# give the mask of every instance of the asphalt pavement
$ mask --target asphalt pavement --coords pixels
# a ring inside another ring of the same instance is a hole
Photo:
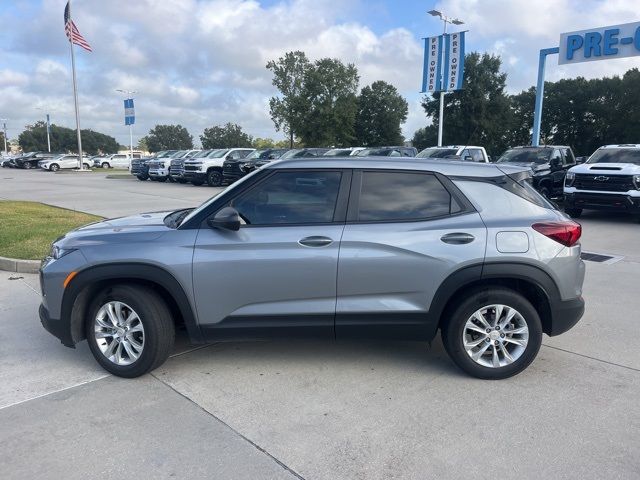
[[[0,469],[3,478],[204,478],[227,479],[425,479],[492,478],[635,479],[640,478],[640,351],[637,347],[639,303],[637,289],[640,267],[640,226],[625,216],[588,214],[582,218],[584,251],[614,255],[614,261],[603,264],[588,262],[584,293],[587,309],[584,318],[569,333],[553,338],[545,337],[538,358],[524,373],[504,381],[481,381],[463,375],[447,357],[438,338],[432,345],[408,342],[294,342],[226,343],[194,348],[180,335],[174,354],[161,368],[139,379],[125,380],[108,375],[98,367],[84,342],[75,349],[66,348],[40,326],[37,314],[39,291],[37,276],[0,272]],[[220,190],[208,188],[104,178],[104,174],[55,174],[1,169],[0,198],[34,200],[106,216],[115,216],[196,205]]]

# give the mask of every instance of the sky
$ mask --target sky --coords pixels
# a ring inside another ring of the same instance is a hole
[[[439,2],[408,0],[72,0],[72,14],[77,27],[93,48],[92,54],[76,47],[76,57],[81,125],[113,136],[122,144],[129,144],[129,128],[124,126],[122,96],[116,89],[135,90],[136,116],[134,143],[157,123],[180,124],[188,128],[197,144],[203,128],[228,122],[238,123],[253,137],[285,138],[281,132],[276,132],[268,112],[268,98],[277,93],[265,64],[291,50],[302,50],[313,60],[329,56],[357,65],[362,87],[380,79],[394,84],[409,103],[409,116],[402,130],[407,139],[428,122],[421,107],[422,38],[442,33],[442,21],[425,13],[434,8],[465,22],[458,29],[467,29],[466,50],[501,55],[509,93],[516,93],[535,84],[539,49],[557,46],[560,33],[595,27],[640,21],[637,0],[448,0]],[[52,123],[74,128],[74,120],[69,44],[64,34],[63,13],[66,0],[0,0],[0,118],[7,118],[8,138],[15,139],[25,126],[43,118],[49,111]],[[582,76],[589,78],[618,75],[633,67],[640,68],[640,57],[559,66],[552,56],[547,63],[547,81]]]

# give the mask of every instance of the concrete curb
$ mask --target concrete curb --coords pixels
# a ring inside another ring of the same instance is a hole
[[[37,260],[28,260],[8,258],[4,257],[0,257],[0,270],[18,273],[38,273],[40,266],[41,262]]]

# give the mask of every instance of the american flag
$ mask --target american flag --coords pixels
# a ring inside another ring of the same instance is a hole
[[[67,2],[64,12],[65,33],[68,38],[70,42],[80,46],[89,52],[93,51],[91,47],[81,34],[73,21],[70,16],[70,9],[69,2]]]

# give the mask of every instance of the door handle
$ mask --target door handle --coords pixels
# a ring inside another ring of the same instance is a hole
[[[446,234],[441,237],[441,241],[445,243],[457,245],[466,244],[473,242],[475,237],[469,233],[459,232],[452,233]]]
[[[322,247],[327,246],[333,243],[333,240],[330,238],[322,236],[311,236],[300,239],[298,243],[303,246],[312,247]]]

